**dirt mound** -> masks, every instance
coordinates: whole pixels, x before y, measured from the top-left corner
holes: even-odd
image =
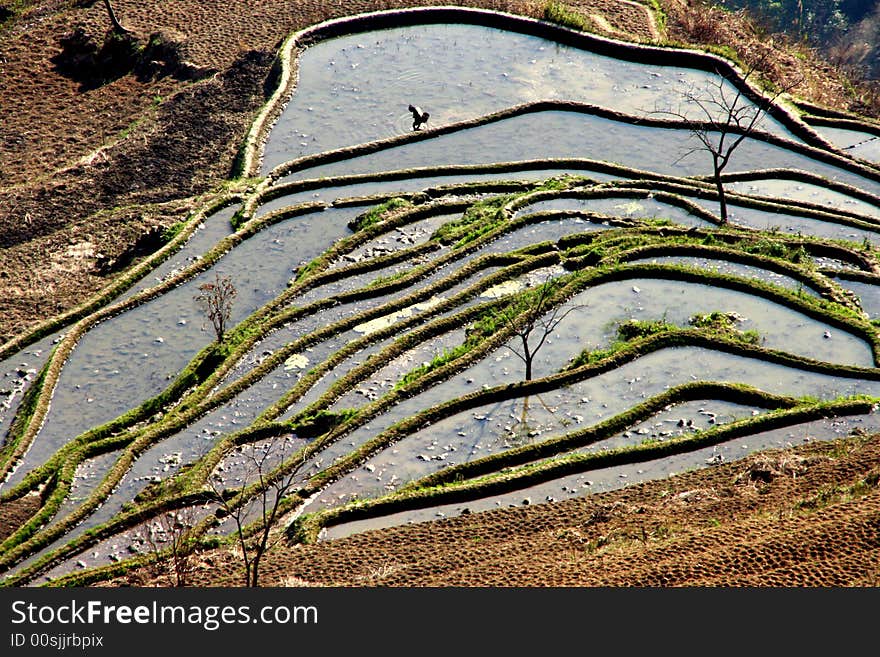
[[[197,80],[215,74],[216,69],[196,66],[185,59],[185,44],[162,32],[154,32],[145,43],[131,33],[121,33],[111,30],[106,31],[101,43],[79,25],[72,31],[59,37],[60,52],[50,58],[57,72],[78,82],[83,92],[97,88],[125,75],[134,75],[140,82],[147,82],[160,77],[170,76],[178,80]]]

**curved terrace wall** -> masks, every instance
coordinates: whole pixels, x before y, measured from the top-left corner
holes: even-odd
[[[495,11],[457,7],[427,7],[376,12],[336,19],[315,25],[293,34],[282,44],[279,55],[282,71],[277,89],[257,118],[244,143],[241,170],[242,176],[251,177],[259,175],[260,152],[269,133],[295,86],[298,50],[320,41],[354,33],[396,27],[455,22],[497,28],[534,36],[621,59],[637,62],[649,61],[663,65],[679,65],[709,72],[717,72],[738,86],[750,100],[766,99],[765,95],[744,79],[741,71],[730,61],[714,54],[696,50],[664,48],[615,40],[597,35],[577,31],[544,21]],[[832,149],[830,144],[781,104],[772,103],[767,111],[805,142]]]
[[[750,241],[772,239],[787,252],[801,247],[809,254],[823,253],[861,265],[863,281],[876,279],[877,255],[873,250],[829,241],[771,235],[764,231],[726,226],[690,199],[717,199],[706,180],[663,176],[609,163],[578,159],[499,163],[485,166],[444,166],[276,184],[278,178],[293,170],[546,109],[572,110],[632,122],[636,117],[582,103],[543,101],[528,103],[470,121],[304,157],[282,165],[256,185],[217,200],[214,205],[244,202],[235,219],[235,233],[222,239],[203,259],[159,285],[111,306],[115,294],[180,245],[199,222],[192,219],[163,251],[130,271],[110,291],[0,351],[8,355],[59,322],[79,320],[52,355],[24,402],[0,465],[5,474],[38,433],[66,358],[90,327],[154,297],[211,266],[225,253],[273,223],[345,206],[365,208],[394,195],[402,199],[358,216],[348,226],[353,232],[295,271],[287,287],[230,330],[226,342],[203,348],[161,393],[117,418],[77,436],[0,498],[2,502],[41,488],[43,503],[38,512],[0,542],[0,568],[37,558],[11,580],[21,583],[108,537],[168,510],[205,500],[205,485],[214,467],[236,446],[299,431],[310,441],[297,455],[303,459],[318,455],[403,400],[412,400],[479,362],[515,335],[511,326],[496,327],[435,363],[411,370],[388,392],[356,409],[333,409],[332,404],[395,358],[429,340],[487,316],[514,298],[502,297],[468,306],[486,287],[555,265],[552,304],[563,304],[588,286],[640,276],[713,285],[743,291],[775,302],[854,335],[869,344],[875,365],[880,362],[880,332],[839,289],[808,265],[746,251]],[[703,382],[675,387],[596,425],[541,443],[519,447],[424,477],[388,496],[303,517],[294,526],[300,537],[312,540],[321,526],[354,518],[484,496],[595,467],[685,451],[769,426],[785,426],[812,418],[867,413],[877,400],[841,399],[825,402],[774,395],[743,386]],[[598,352],[595,360],[578,356],[570,367],[534,381],[511,381],[447,398],[381,431],[301,483],[284,506],[299,513],[306,499],[389,445],[452,413],[559,389],[666,348],[696,345],[804,371],[874,382],[880,379],[880,369],[839,365],[764,348],[709,329],[670,329]],[[124,505],[108,522],[92,521],[87,530],[58,548],[46,549],[89,518],[147,450],[231,400],[284,364],[287,358],[364,323],[410,307],[456,285],[455,294],[427,310],[345,344],[284,390],[247,426],[226,432],[204,455]],[[288,37],[279,55],[279,86],[256,120],[241,151],[241,172],[256,176],[262,144],[296,83],[298,49],[335,36],[392,26],[463,22],[513,30],[624,59],[683,65],[728,75],[751,94],[755,94],[732,63],[711,54],[631,44],[577,32],[540,21],[486,11],[444,7],[370,14],[324,23]],[[693,228],[587,213],[576,217],[608,224],[608,231],[586,232],[529,244],[500,253],[479,252],[505,234],[563,217],[561,213],[513,214],[539,199],[644,196],[654,196],[717,225]],[[641,445],[590,455],[565,455],[566,449],[591,443],[670,404],[707,395],[765,406],[775,412],[662,445]],[[426,173],[512,172],[551,166],[612,173],[628,179],[598,186],[588,179],[553,180],[546,183],[492,182],[414,192],[297,203],[257,215],[260,205],[296,192],[347,182],[393,182]],[[699,254],[717,256],[783,273],[815,286],[824,298],[805,297],[767,283],[675,265],[632,264],[627,261],[645,254]],[[353,264],[330,266],[355,249],[404,225],[452,211],[463,213],[422,243]],[[880,170],[844,158],[783,107],[771,110],[805,145],[763,134],[758,137],[880,182]],[[378,299],[376,307],[360,307],[337,320],[290,339],[244,373],[235,369],[270,332],[336,305]],[[806,203],[730,194],[731,200],[769,212],[784,211],[861,228],[880,225],[853,212],[831,210]],[[118,454],[108,472],[74,511],[59,514],[80,463],[106,452]],[[335,282],[393,265],[408,267],[375,285],[364,283],[297,305],[301,295]],[[339,364],[386,340],[392,340],[346,371],[312,402],[293,409],[291,420],[278,419]],[[876,195],[831,182],[827,186],[878,206]],[[273,470],[270,477],[282,477],[295,467],[294,459]],[[784,170],[773,174],[813,182],[809,174]],[[671,121],[638,119],[643,126],[670,127]],[[199,527],[202,537],[218,519],[210,517]],[[257,489],[242,485],[241,504]],[[461,189],[474,195],[464,199],[454,197]],[[494,194],[484,202],[476,194]]]

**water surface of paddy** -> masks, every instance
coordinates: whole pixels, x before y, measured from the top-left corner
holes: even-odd
[[[713,89],[721,83],[729,95],[735,90],[715,75],[688,68],[625,61],[536,37],[500,29],[464,24],[440,24],[388,29],[340,37],[320,42],[300,53],[298,85],[273,131],[264,153],[263,172],[293,158],[410,132],[412,119],[407,107],[413,103],[430,112],[428,128],[476,118],[519,104],[540,100],[573,100],[643,115],[672,108],[696,119],[705,119],[698,109],[681,102],[690,89]],[[765,118],[761,127],[783,134],[791,134],[770,118]]]

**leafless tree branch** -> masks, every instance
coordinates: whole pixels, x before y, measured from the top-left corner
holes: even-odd
[[[507,344],[507,349],[521,360],[525,366],[524,380],[528,381],[532,379],[534,358],[561,322],[572,312],[582,306],[551,306],[556,290],[552,280],[548,279],[526,298],[508,305],[496,312],[496,319],[504,323],[513,334],[519,345]],[[537,343],[532,341],[537,336]]]
[[[193,298],[203,311],[213,327],[218,342],[222,342],[226,331],[227,324],[231,316],[232,307],[237,291],[229,276],[221,276],[217,273],[213,282],[204,283],[198,286],[199,292]]]
[[[222,490],[222,479],[216,474],[210,478],[209,484],[224,513],[235,525],[234,534],[243,558],[245,586],[258,587],[262,559],[270,548],[270,539],[281,512],[282,502],[297,482],[297,476],[306,461],[304,456],[293,456],[299,459],[291,470],[285,467],[287,460],[287,439],[280,436],[268,442],[262,450],[257,445],[245,446],[241,451],[242,457],[249,463],[241,490],[235,495]],[[257,520],[250,522],[255,505],[257,509]],[[256,479],[249,488],[247,479]]]
[[[708,152],[712,162],[712,174],[719,200],[719,215],[722,223],[728,223],[728,211],[722,176],[734,153],[746,139],[755,134],[762,119],[781,95],[796,85],[796,81],[770,95],[754,101],[746,98],[744,86],[761,65],[760,60],[745,72],[740,84],[733,84],[733,92],[726,83],[728,79],[718,70],[718,78],[701,89],[693,86],[683,93],[685,105],[696,109],[707,120],[697,122],[690,120],[687,111],[680,106],[676,109],[663,110],[656,112],[668,115],[691,125],[690,131],[692,136],[699,144],[675,160],[675,164],[696,152]]]

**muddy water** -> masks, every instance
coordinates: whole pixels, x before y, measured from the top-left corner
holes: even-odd
[[[414,481],[444,468],[529,444],[536,444],[552,436],[585,428],[591,424],[579,415],[571,416],[563,426],[557,421],[555,429],[537,418],[536,413],[554,410],[543,401],[552,399],[552,395],[539,395],[482,408],[458,416],[459,423],[452,423],[449,418],[407,438],[370,459],[360,468],[331,485],[317,497],[313,504],[317,509],[336,505],[354,497],[376,497],[396,489],[405,482]],[[615,448],[624,445],[638,444],[648,439],[663,440],[687,435],[736,420],[760,415],[765,410],[716,400],[701,400],[674,405],[644,421],[635,424],[626,430],[589,447],[590,450]]]
[[[703,379],[747,383],[777,394],[810,395],[823,399],[858,393],[880,396],[880,384],[802,371],[700,348],[683,347],[650,354],[619,369],[546,395],[530,404],[529,424],[545,430],[531,440],[541,440],[606,419],[671,386],[694,380],[693,363],[700,363]],[[522,400],[514,400],[452,416],[380,453],[368,462],[374,469],[361,469],[345,477],[322,493],[308,510],[334,505],[350,495],[382,494],[392,482],[396,485],[444,466],[496,452],[512,445],[506,433],[508,425],[520,417]],[[161,452],[162,459],[144,459],[153,462],[150,469],[142,473],[137,469],[125,476],[127,480],[144,482],[140,489],[154,477],[174,468],[179,458],[172,445],[164,444],[154,449]],[[136,490],[129,489],[125,495],[116,496],[65,538],[56,542],[50,549],[57,547],[99,522],[109,519]],[[729,421],[744,414],[726,403],[709,400],[701,407],[713,414],[717,422]],[[624,467],[615,471],[624,474],[640,470],[646,480],[671,472],[660,462]],[[352,436],[322,452],[320,458],[325,465],[357,443]],[[765,443],[741,439],[718,448],[729,459],[739,454],[738,443],[749,445],[749,449],[761,449]],[[668,417],[691,417],[699,427],[711,418],[683,407],[669,411]],[[127,544],[120,539],[105,542],[117,560]],[[544,486],[558,496],[562,486],[573,486],[560,479]],[[583,494],[605,489],[596,486],[575,486]],[[555,416],[551,423],[537,413],[552,414],[568,419],[564,424]],[[702,459],[715,457],[715,450],[694,453]],[[374,435],[386,425],[380,421],[368,434]],[[615,474],[621,486],[632,482]],[[416,412],[425,406],[416,403],[410,412]],[[702,461],[692,459],[690,467],[698,467]],[[797,430],[790,430],[779,435],[797,434]],[[426,404],[442,400],[421,400]],[[669,463],[681,462],[676,456]],[[589,480],[600,480],[591,473]],[[750,414],[761,409],[748,408]],[[555,424],[555,432],[546,428]],[[437,517],[431,513],[425,519]]]
[[[686,256],[664,256],[639,259],[628,261],[632,263],[671,264],[698,268],[705,271],[711,271],[746,278],[750,278],[780,286],[788,290],[800,292],[816,297],[820,296],[818,291],[796,279],[773,271],[755,266],[737,263],[718,258]]]
[[[742,329],[756,328],[766,347],[786,350],[805,349],[802,355],[832,362],[847,362],[847,357],[866,367],[873,367],[872,354],[863,340],[830,329],[791,310],[742,293],[693,284],[650,279],[635,279],[601,285],[586,291],[573,300],[577,308],[568,315],[535,358],[535,377],[550,375],[563,367],[583,349],[599,349],[609,345],[614,338],[617,322],[629,319],[657,319],[665,314],[666,321],[685,326],[691,314],[717,310],[734,311],[746,318],[741,325]],[[880,391],[880,384],[810,374],[745,358],[695,348],[681,360],[655,368],[661,372],[657,388],[652,392],[634,396],[630,387],[647,379],[641,368],[649,369],[654,361],[682,351],[670,350],[646,356],[614,373],[627,385],[608,398],[609,383],[592,390],[589,383],[575,384],[546,403],[565,410],[569,421],[576,415],[591,422],[606,418],[676,383],[697,380],[692,371],[708,372],[709,364],[718,362],[735,364],[732,374],[719,373],[720,380],[744,381],[762,389],[780,394],[814,395],[827,398],[856,393],[875,394]],[[330,447],[328,458],[340,456],[354,446],[361,444],[398,421],[438,403],[489,386],[522,379],[522,366],[509,349],[502,348],[453,378],[398,404],[346,437],[344,443]],[[478,440],[486,428],[479,422],[440,431],[444,435],[466,435],[468,440]],[[543,418],[544,406],[536,404],[532,406],[532,422],[560,429],[562,421],[553,413]],[[582,399],[603,401],[580,410],[579,404]],[[690,301],[677,306],[669,301],[682,296]],[[453,419],[435,423],[434,428],[443,427]],[[613,412],[607,410],[612,402],[620,406]],[[488,417],[492,413],[487,409],[478,413]],[[594,306],[603,309],[599,314],[593,311]],[[841,346],[832,344],[839,337]],[[803,386],[804,376],[811,382]]]
[[[805,182],[781,179],[764,179],[752,181],[731,183],[726,187],[731,191],[752,195],[773,197],[813,203],[830,209],[858,213],[867,217],[876,219],[880,218],[880,207],[868,202],[831,189]]]
[[[477,117],[526,102],[555,99],[581,101],[639,115],[672,108],[700,120],[705,118],[696,107],[684,105],[681,101],[688,90],[714,89],[720,83],[730,95],[734,89],[717,76],[688,68],[628,62],[539,38],[493,28],[469,25],[445,24],[388,29],[335,38],[311,46],[300,54],[297,88],[274,128],[265,150],[262,172],[295,157],[410,132],[413,119],[407,108],[412,103],[430,112],[429,129]],[[773,119],[765,118],[762,127],[787,134]]]
[[[211,342],[212,337],[193,299],[201,283],[213,280],[214,275],[230,275],[238,291],[229,323],[233,326],[285,289],[293,268],[315,257],[348,232],[347,222],[357,214],[356,209],[331,209],[321,213],[299,217],[269,227],[229,252],[208,271],[151,301],[101,323],[89,331],[79,343],[64,366],[47,419],[20,467],[10,478],[12,482],[43,461],[69,440],[91,427],[107,422],[162,391],[198,351]]]
[[[292,367],[284,363],[224,404],[203,416],[184,429],[164,439],[141,454],[103,505],[79,525],[76,532],[84,531],[111,518],[126,503],[150,484],[170,477],[178,472],[181,467],[194,462],[206,454],[223,436],[242,430],[251,424],[268,406],[276,401],[300,380],[304,370],[300,367]],[[305,355],[315,362],[321,362],[343,345],[343,340],[329,340],[305,351]]]
[[[192,526],[215,511],[215,504],[203,504],[180,509],[150,520],[123,532],[118,533],[75,555],[56,566],[37,578],[34,583],[37,585],[50,582],[56,578],[86,568],[110,565],[139,554],[148,554],[171,547],[170,542],[175,538],[174,531],[169,532],[168,528],[173,526],[173,520]],[[176,586],[176,581],[169,572],[168,586]]]
[[[597,285],[575,296],[571,301],[574,311],[568,315],[536,358],[535,376],[545,376],[557,371],[583,349],[605,348],[613,340],[617,324],[630,319],[649,320],[661,319],[680,326],[687,326],[691,315],[716,311],[735,312],[745,319],[737,324],[741,330],[757,330],[763,346],[833,363],[873,367],[873,356],[865,340],[842,331],[779,304],[741,292],[716,286],[659,279],[636,278]],[[488,380],[504,381],[502,371],[497,378]]]
[[[306,369],[325,360],[349,341],[358,336],[358,331],[349,331],[307,348],[301,354],[296,354],[225,404],[205,415],[186,428],[145,451],[134,463],[115,490],[100,508],[83,521],[76,531],[84,531],[110,518],[128,501],[150,484],[175,474],[182,466],[192,463],[209,451],[220,437],[242,429],[250,424],[271,404],[275,402],[299,381]],[[241,377],[276,349],[312,331],[388,300],[376,299],[371,301],[345,305],[330,309],[272,333],[252,350],[234,369],[218,389]],[[305,407],[308,400],[304,399],[292,405],[288,415]],[[325,377],[323,384],[312,390],[312,397],[324,390],[331,381]],[[476,281],[468,280],[452,288],[449,293],[453,294]],[[375,345],[354,357],[361,358],[378,350],[381,345]]]
[[[865,241],[874,243],[880,240],[880,229],[868,229],[780,212],[772,212],[728,203],[728,216],[731,224],[772,232],[779,232],[784,235],[811,236],[821,238],[842,240],[861,243]],[[718,213],[717,204],[703,199],[693,199],[695,203],[712,212]]]
[[[555,199],[542,201],[526,206],[518,211],[516,215],[536,213],[544,211],[578,211],[593,212],[620,217],[645,219],[650,218],[671,219],[674,223],[689,226],[710,226],[710,223],[691,214],[682,208],[650,198],[630,198],[626,197],[586,199],[560,197]]]
[[[352,303],[325,309],[294,322],[289,323],[272,331],[261,340],[243,357],[237,362],[212,393],[229,385],[242,377],[261,364],[277,350],[320,329],[346,318],[350,313],[364,310],[374,304],[382,303],[381,298],[356,304]],[[306,365],[310,366],[319,360],[313,356]]]
[[[844,278],[835,278],[835,280],[840,286],[853,292],[858,296],[862,308],[872,320],[880,317],[880,285],[856,281],[848,280]]]
[[[556,241],[565,236],[587,232],[608,229],[608,224],[590,222],[583,219],[564,217],[522,226],[501,236],[478,249],[462,255],[454,261],[441,265],[430,275],[418,283],[423,288],[451,275],[483,255],[494,253],[507,253],[539,242]],[[301,306],[314,301],[365,287],[382,278],[410,271],[416,265],[426,264],[448,254],[449,250],[447,246],[414,261],[410,260],[371,271],[346,277],[308,291],[294,300],[293,305]],[[382,242],[382,252],[369,251],[368,245],[349,255],[343,256],[339,261],[339,265],[344,265],[368,255],[379,255],[397,248],[396,237],[384,236],[376,242]],[[409,288],[400,293],[384,297],[385,302],[413,291]],[[432,219],[418,225],[427,228],[435,224]],[[494,269],[483,270],[483,276]],[[403,247],[413,245],[406,242]],[[446,219],[455,217],[449,214]],[[421,242],[420,238],[412,243]]]
[[[857,272],[861,271],[860,267],[851,263],[838,259],[819,256],[814,256],[812,259],[816,267],[824,270],[836,272],[847,272],[845,271]]]
[[[83,461],[76,469],[69,494],[61,505],[55,517],[62,518],[85,502],[108,473],[121,454],[119,451],[113,451]]]
[[[873,367],[872,353],[865,340],[835,329],[778,304],[740,292],[706,285],[658,279],[635,278],[598,285],[576,295],[569,304],[572,310],[559,325],[535,357],[533,365],[535,378],[547,376],[559,371],[584,349],[595,350],[607,347],[615,340],[618,323],[632,319],[643,320],[664,320],[682,326],[687,326],[689,318],[695,314],[717,311],[735,312],[743,317],[738,328],[758,331],[764,347],[792,351],[810,358],[836,363]],[[438,386],[425,394],[432,398],[449,399],[484,387],[522,378],[521,363],[504,348],[468,368],[466,374]],[[417,411],[434,402],[414,403]],[[390,414],[399,419],[406,416],[395,411]],[[393,420],[376,420],[389,424]]]
[[[326,373],[298,400],[291,404],[279,418],[283,421],[290,420],[297,414],[316,401],[336,382],[351,372],[351,370],[360,365],[372,355],[391,345],[398,336],[393,336],[363,348],[341,362]]]
[[[732,224],[750,227],[765,231],[778,232],[785,235],[804,236],[810,236],[827,239],[842,240],[859,244],[866,243],[874,243],[880,240],[880,228],[872,230],[787,214],[763,212],[749,208],[738,208],[732,210],[728,217]]]
[[[414,367],[429,361],[446,350],[462,344],[464,337],[463,330],[454,330],[416,346],[356,385],[353,389],[346,391],[331,406],[337,409],[359,407],[385,393]],[[339,363],[329,372],[298,401],[285,412],[281,419],[289,419],[297,412],[316,400],[333,383],[362,363],[371,355],[376,354],[399,338],[399,334],[364,348]],[[561,268],[544,268],[526,274],[510,281],[510,285],[504,285],[505,293],[531,285],[562,274]],[[432,318],[438,320],[453,316],[465,309],[491,298],[497,298],[498,290],[489,287],[478,296]],[[483,277],[497,271],[497,266],[484,270],[444,294],[448,298]],[[363,326],[340,337],[348,342],[365,334]],[[385,322],[376,322],[377,327]]]
[[[832,440],[843,437],[857,429],[873,433],[880,430],[880,414],[874,414],[816,421],[759,433],[727,442],[723,445],[636,464],[593,470],[580,474],[571,475],[504,494],[461,503],[449,504],[346,523],[328,528],[321,535],[323,541],[369,530],[427,521],[456,516],[464,512],[479,512],[501,507],[537,504],[613,490],[641,482],[661,479],[696,468],[709,467],[720,458],[726,461],[735,461],[751,453],[765,449],[788,447],[813,440]]]
[[[826,126],[813,126],[814,130],[838,148],[851,156],[874,162],[880,162],[880,136],[862,131]]]
[[[610,229],[610,225],[602,222],[593,222],[577,217],[568,218],[563,217],[527,225],[512,232],[501,236],[483,249],[481,253],[504,253],[524,248],[530,244],[545,242],[556,242],[567,236]]]
[[[378,152],[299,171],[292,177],[302,179],[396,170],[405,168],[447,164],[485,165],[494,162],[562,158],[585,158],[611,162],[638,169],[676,176],[707,175],[712,174],[711,159],[688,130],[651,128],[575,112],[553,110],[518,116],[422,141],[391,147]],[[880,194],[880,183],[783,148],[748,138],[735,151],[726,170],[730,173],[767,168],[803,169],[830,179],[860,187],[875,194]]]
[[[199,226],[181,249],[154,269],[125,293],[121,295],[120,300],[128,298],[142,291],[158,284],[194,263],[223,238],[232,232],[230,221],[238,206],[233,205],[209,215]],[[39,370],[49,357],[52,348],[64,333],[57,333],[24,350],[20,355],[11,357],[0,364],[0,371],[4,370],[6,364],[16,366],[3,377],[12,381],[12,385],[0,389],[10,389],[13,394],[7,396],[7,400],[0,399],[0,434],[5,436],[23,394],[36,374],[30,370]],[[25,470],[20,470],[15,480],[26,474]],[[22,370],[25,375],[19,375],[18,370]]]
[[[229,221],[238,206],[229,206],[207,217],[179,251],[158,266],[128,291],[121,295],[120,299],[128,298],[159,283],[195,262],[219,241],[232,232]],[[48,359],[52,349],[65,333],[60,332],[41,340],[34,345],[25,349],[19,354],[0,362],[0,371],[4,372],[0,385],[0,435],[4,435],[23,393],[32,381],[36,373]],[[12,394],[4,395],[2,391],[8,389]]]
[[[398,227],[384,233],[345,254],[330,265],[330,269],[336,268],[369,259],[386,255],[427,242],[442,225],[461,218],[462,212],[458,212],[450,214],[441,214]]]
[[[330,182],[319,189],[291,193],[265,203],[258,208],[255,216],[262,216],[273,210],[313,201],[331,203],[339,199],[378,195],[392,195],[405,192],[415,192],[438,187],[474,182],[513,181],[533,182],[566,175],[584,177],[600,182],[617,179],[619,177],[587,169],[561,168],[548,168],[544,164],[536,162],[531,164],[530,170],[524,163],[523,170],[506,172],[421,176],[417,175],[400,180],[358,183],[346,185],[334,185]],[[279,182],[285,182],[294,177],[284,177]]]
[[[702,348],[682,347],[652,353],[612,371],[552,392],[530,397],[524,423],[522,399],[488,405],[454,415],[439,421],[381,452],[367,462],[372,468],[361,469],[342,478],[319,495],[315,505],[334,505],[341,495],[376,496],[393,480],[398,484],[448,466],[502,451],[517,444],[546,440],[608,419],[673,386],[697,380],[744,383],[772,393],[797,396],[810,395],[824,400],[846,395],[880,393],[880,383],[813,373]],[[346,445],[360,443],[358,431],[346,438]],[[704,408],[719,417],[723,415],[714,402]],[[411,400],[402,403],[410,413],[418,412]],[[373,424],[373,435],[388,424],[384,421],[378,426]],[[339,447],[327,450],[328,457],[336,453]],[[529,430],[522,436],[523,423]],[[381,471],[385,479],[375,479]]]
[[[195,263],[220,241],[234,232],[231,223],[231,219],[240,206],[236,205],[231,205],[206,217],[177,252],[151,271],[128,292],[122,298],[127,298],[137,293],[154,286],[162,282]]]
[[[766,413],[768,409],[757,406],[748,406],[731,402],[712,399],[704,399],[670,405],[666,409],[646,420],[635,424],[618,434],[589,446],[573,451],[576,453],[615,449],[635,445],[651,440],[664,441],[689,435],[740,420],[757,417]]]
[[[404,375],[420,366],[428,364],[434,359],[462,344],[465,339],[465,329],[458,329],[431,338],[397,357],[381,368],[355,389],[341,396],[334,406],[338,408],[357,408],[391,391]]]
[[[0,361],[0,445],[4,445],[8,437],[8,432],[23,399],[44,366],[48,361],[55,346],[62,338],[65,333],[59,332],[42,339],[34,344]],[[4,483],[0,482],[0,491]]]
[[[147,450],[136,459],[119,484],[100,506],[68,533],[22,565],[26,565],[41,555],[59,547],[99,525],[110,520],[122,510],[123,506],[150,485],[169,478],[187,464],[206,454],[221,436],[244,428],[264,409],[266,395],[271,396],[272,383],[268,377],[252,389],[246,391],[225,405],[208,414],[184,430],[165,439]],[[55,518],[60,519],[81,505],[92,493],[120,454],[115,452],[86,461],[78,467],[71,492],[65,500]],[[80,562],[92,565],[109,563],[131,555],[127,547],[133,543],[121,536],[103,542],[103,547],[95,547],[86,555],[70,560],[65,571],[57,569],[53,572],[68,572],[75,567],[81,567]]]
[[[463,343],[465,339],[465,329],[457,329],[429,339],[404,353],[340,396],[330,407],[337,409],[358,408],[390,391],[399,380],[413,369],[426,363]],[[504,284],[487,288],[477,297],[451,310],[437,315],[438,319],[449,317],[474,304],[541,283],[565,273],[559,266],[529,272]],[[399,336],[394,337],[358,352],[338,365],[331,373],[334,380],[365,360],[371,354],[377,353]],[[474,280],[467,280],[444,296],[452,297],[458,289],[462,289],[474,283]],[[296,407],[315,399],[316,390],[312,390]],[[480,278],[489,272],[485,272],[472,278]],[[284,416],[290,418],[290,410]]]

